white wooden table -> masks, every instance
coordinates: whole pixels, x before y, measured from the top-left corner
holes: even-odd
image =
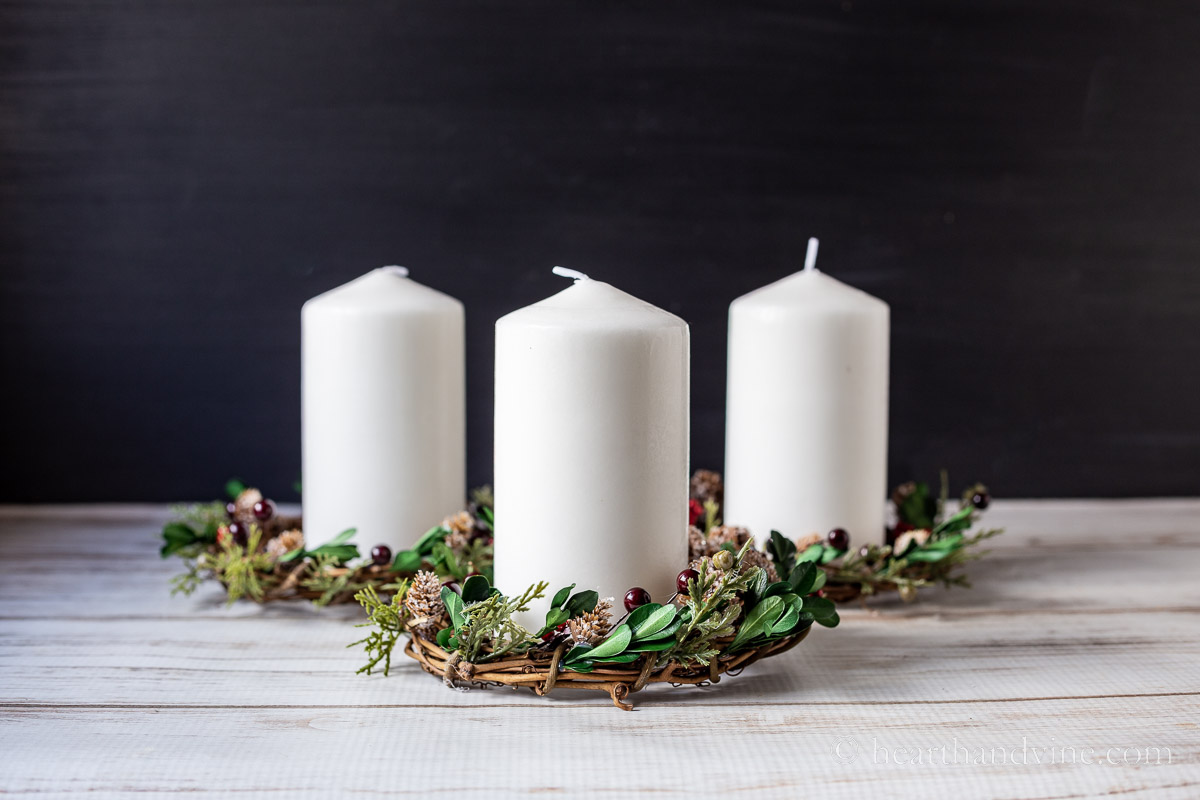
[[[986,522],[1008,527],[988,559],[973,566],[974,590],[926,591],[915,606],[880,601],[875,611],[847,608],[838,630],[817,629],[802,646],[707,689],[641,692],[634,713],[620,712],[604,695],[541,698],[505,689],[454,693],[401,657],[390,678],[356,676],[362,654],[344,647],[356,637],[357,608],[224,606],[221,591],[209,587],[189,598],[169,596],[167,581],[179,565],[158,559],[156,536],[166,511],[146,507],[0,508],[0,793],[41,797],[144,796],[180,790],[190,797],[497,796],[809,797],[1200,798],[1200,502],[998,502]]]

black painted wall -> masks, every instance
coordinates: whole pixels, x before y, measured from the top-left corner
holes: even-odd
[[[299,469],[299,308],[304,299],[383,263],[405,263],[419,280],[464,299],[469,314],[470,480],[490,479],[492,322],[500,315],[564,287],[548,270],[556,262],[588,271],[688,319],[693,329],[693,463],[722,465],[725,312],[730,299],[798,268],[808,235],[820,235],[822,268],[889,301],[893,310],[892,479],[933,475],[940,464],[1005,496],[1200,494],[1200,5],[1096,0],[590,3],[205,0],[40,0],[0,3],[0,465],[0,500],[157,500],[210,497],[234,473],[286,500]]]

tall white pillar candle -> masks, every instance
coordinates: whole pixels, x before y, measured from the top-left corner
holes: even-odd
[[[382,542],[396,551],[409,547],[420,535],[465,503],[465,414],[464,309],[459,301],[413,281],[402,267],[382,267],[308,301],[302,311],[303,522],[307,541],[318,545],[345,529],[358,528],[354,541],[364,550]]]
[[[886,304],[815,269],[816,239],[812,239],[805,270],[736,299],[730,306],[729,319],[725,491],[725,522],[748,527],[761,544],[773,529],[793,538],[843,527],[856,544],[880,542],[883,537],[886,485],[890,308]]]
[[[681,319],[604,283],[558,268],[556,273],[578,278],[569,289],[501,318],[496,325],[495,401],[495,584],[508,593],[518,593],[538,581],[548,581],[550,593],[572,582],[615,599],[618,609],[628,588],[646,588],[655,601],[665,602],[674,590],[675,576],[686,566],[689,423],[689,328]],[[521,621],[532,628],[542,620],[549,603],[545,599]]]

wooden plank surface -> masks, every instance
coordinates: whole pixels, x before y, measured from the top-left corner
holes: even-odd
[[[601,695],[540,698],[519,690],[452,692],[404,661],[389,678],[356,676],[355,608],[224,606],[218,589],[171,599],[166,582],[177,565],[157,558],[155,538],[166,511],[156,507],[9,507],[0,509],[0,793],[43,797],[147,795],[179,790],[198,797],[256,796],[327,797],[340,795],[521,796],[533,793],[570,796],[941,797],[1063,798],[1100,796],[1190,798],[1200,796],[1200,544],[1200,501],[1000,502],[987,521],[1010,529],[972,571],[973,591],[927,591],[915,606],[880,600],[871,609],[847,608],[840,629],[816,631],[801,647],[711,687],[689,691],[651,690],[636,696],[637,711],[620,713]]]

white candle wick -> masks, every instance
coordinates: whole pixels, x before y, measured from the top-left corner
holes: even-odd
[[[815,271],[815,265],[819,242],[816,237],[810,237],[808,240],[807,250],[804,267],[805,272]]]
[[[385,272],[400,277],[408,277],[409,273],[408,269],[406,267],[394,265],[390,265],[379,268]]]
[[[554,266],[552,269],[553,274],[562,277],[570,278],[577,281],[582,280],[590,280],[589,276],[579,271],[559,266]]]

